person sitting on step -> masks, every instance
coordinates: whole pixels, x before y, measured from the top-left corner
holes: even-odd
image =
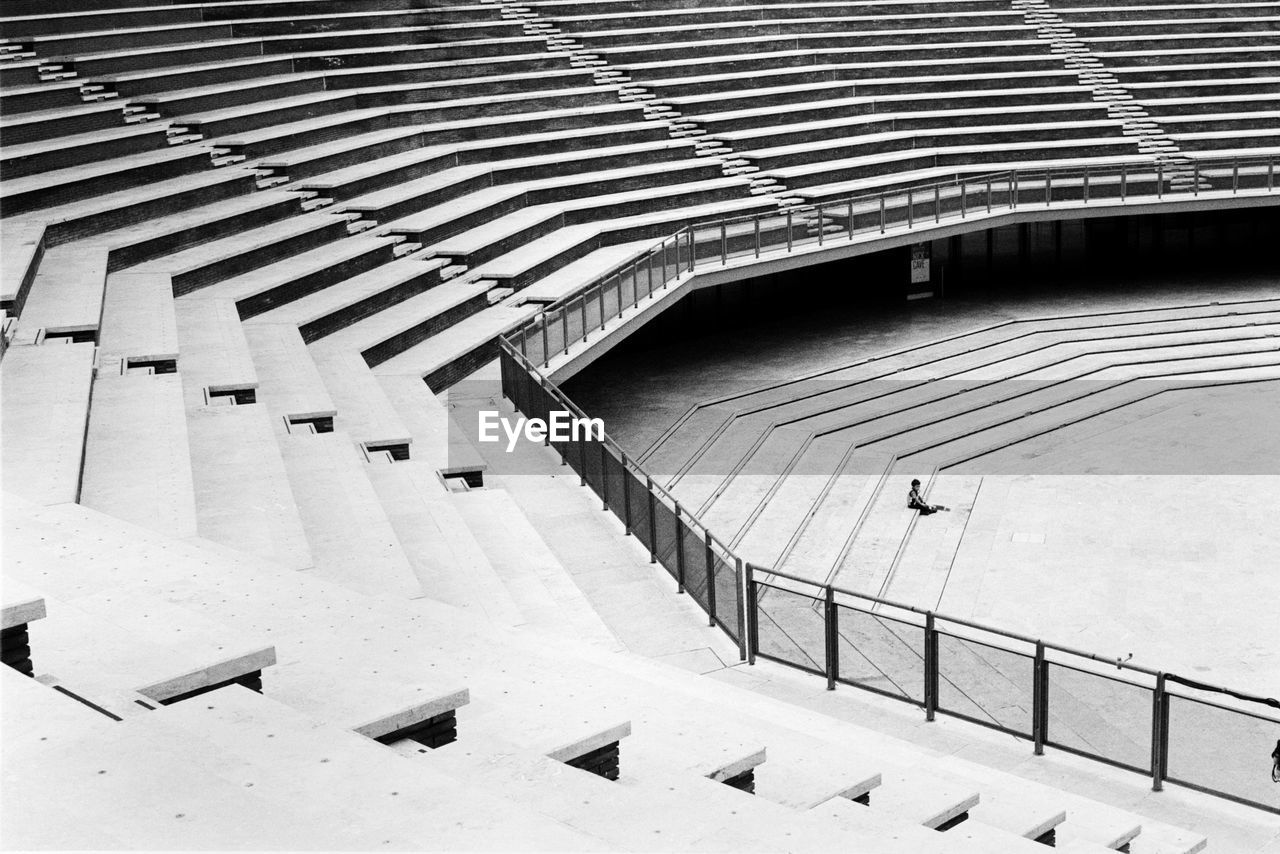
[[[929,515],[941,511],[948,511],[951,509],[942,505],[930,505],[925,501],[921,492],[921,482],[917,479],[913,479],[911,483],[911,488],[908,498],[908,508],[918,510],[921,515]]]

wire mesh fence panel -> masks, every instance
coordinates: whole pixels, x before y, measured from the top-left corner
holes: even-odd
[[[653,549],[659,562],[673,577],[678,579],[678,563],[677,552],[679,524],[674,512],[662,500],[656,500],[653,506],[653,526],[655,534],[655,543]]]
[[[631,530],[638,540],[648,549],[652,550],[653,544],[650,534],[649,511],[649,494],[646,482],[631,471],[626,471],[624,480],[630,498]]]
[[[1033,657],[945,633],[938,632],[939,691],[939,710],[984,725],[1030,737],[1032,723]]]
[[[570,459],[574,461],[581,460],[580,464],[584,466],[583,471],[580,472],[597,496],[604,496],[604,482],[603,461],[601,455],[602,444],[595,439],[575,442],[577,455]]]
[[[822,601],[814,597],[762,583],[757,583],[756,608],[757,638],[757,654],[817,674],[825,674],[825,620]]]
[[[1272,753],[1280,744],[1280,721],[1177,695],[1169,695],[1167,780],[1275,811],[1280,813],[1280,785],[1271,780]]]
[[[839,655],[839,681],[848,684],[920,704],[924,703],[924,628],[910,623],[869,613],[863,610],[837,604],[837,640]]]
[[[1151,751],[1153,690],[1138,684],[1050,662],[1048,668],[1047,710],[1048,721],[1044,735],[1046,743],[1059,748],[1093,757],[1143,773],[1151,772]]]
[[[701,528],[690,524],[682,518],[681,523],[684,529],[682,543],[684,555],[684,583],[686,592],[695,600],[704,611],[710,614],[710,604],[708,590],[707,561],[707,550],[703,532]]]
[[[627,504],[625,470],[621,459],[610,449],[605,447],[603,479],[606,490],[605,497],[611,511],[626,525],[628,508]]]
[[[715,596],[715,604],[714,617],[718,625],[728,633],[735,641],[740,639],[742,631],[739,601],[741,593],[740,586],[741,582],[735,564],[729,563],[713,552],[713,565]]]

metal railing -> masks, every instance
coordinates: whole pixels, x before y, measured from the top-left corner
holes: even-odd
[[[599,439],[547,440],[601,500],[674,579],[680,592],[689,594],[710,619],[737,643],[741,660],[766,659],[825,678],[828,688],[851,686],[921,707],[930,721],[940,713],[1027,739],[1038,756],[1047,746],[1149,776],[1157,792],[1168,781],[1280,815],[1280,786],[1271,782],[1271,752],[1280,740],[1280,720],[1253,709],[1280,709],[1280,703],[1084,651],[745,563],[635,462],[607,434]],[[549,420],[554,409],[586,417],[511,340],[499,340],[503,394],[525,415]],[[1220,702],[1229,696],[1239,707]]]
[[[991,174],[964,175],[924,185],[887,187],[879,192],[817,203],[785,211],[758,213],[688,225],[546,308],[506,336],[522,354],[544,368],[555,358],[681,277],[708,266],[720,266],[773,253],[787,253],[847,243],[864,237],[894,236],[966,220],[974,216],[1022,210],[1115,203],[1134,204],[1211,195],[1256,195],[1276,192],[1276,156],[1194,160],[1176,168],[1149,161],[1104,162],[1090,166],[1005,171]]]

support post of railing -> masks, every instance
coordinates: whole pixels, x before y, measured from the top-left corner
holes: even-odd
[[[1199,161],[1193,161],[1193,195],[1198,196],[1199,186]]]
[[[938,702],[938,641],[935,626],[935,618],[933,612],[926,612],[924,647],[924,693],[926,720],[932,722],[935,718]]]
[[[847,232],[849,239],[852,240],[854,236],[854,204],[851,198],[848,203],[848,209]]]
[[[601,441],[599,445],[600,449],[601,474],[601,490],[602,510],[609,511],[609,500],[608,479],[607,475],[608,467],[608,451],[605,442]]]
[[[744,630],[747,640],[746,648],[748,665],[754,665],[758,644],[757,605],[758,593],[752,564],[746,562],[745,567],[744,582],[745,598],[744,607],[745,611]]]
[[[754,252],[755,258],[759,258],[761,250],[760,216],[756,215],[753,219],[754,229]]]
[[[706,583],[706,595],[708,606],[709,627],[716,628],[715,567],[711,532],[705,531],[705,561]]]
[[[542,318],[541,334],[543,355],[543,367],[548,367],[551,356],[549,346],[548,323],[544,312]]]
[[[1233,185],[1232,190],[1234,195],[1238,193],[1239,185],[1239,160],[1233,160]]]
[[[1157,165],[1157,198],[1161,200],[1163,196],[1164,170],[1163,162],[1159,162]]]
[[[1121,164],[1120,196],[1122,203],[1127,198],[1127,164]]]
[[[1010,188],[1009,194],[1010,196],[1010,209],[1017,209],[1018,196],[1020,185],[1019,176],[1016,170],[1011,172],[1009,180]]]
[[[935,218],[935,223],[940,222],[940,186],[935,185],[934,194]]]
[[[675,544],[677,572],[678,593],[684,593],[686,572],[684,546],[684,533],[685,527],[681,522],[682,511],[679,503],[675,502],[674,506],[676,525],[676,539]]]
[[[666,272],[667,274],[668,259],[667,255],[668,251],[667,246],[667,240],[663,240],[661,249],[662,255],[662,272],[661,279],[664,285],[667,280]],[[652,293],[652,288],[650,290]]]
[[[913,228],[913,190],[908,187],[906,200],[907,222],[909,229]]]
[[[1089,174],[1089,169],[1086,165],[1083,172],[1083,201],[1086,205],[1089,201],[1089,191],[1090,187],[1089,182],[1090,175]]]
[[[825,625],[827,690],[835,690],[838,673],[838,619],[833,587],[829,585],[825,589]]]
[[[789,208],[786,215],[786,244],[788,253],[792,251],[793,237],[792,229],[793,227],[793,216],[792,212]]]
[[[650,551],[650,564],[657,563],[656,520],[656,499],[652,478],[646,475],[646,490],[648,505],[648,520]]]
[[[617,319],[622,317],[624,310],[622,295],[622,290],[621,277],[618,277],[616,288],[616,299],[618,310]],[[652,261],[655,255],[651,254],[649,258],[647,281],[650,289],[652,289]],[[637,294],[638,289],[633,279],[633,296]]]
[[[885,198],[882,193],[879,197],[880,233],[885,233],[886,227],[886,221]]]
[[[1046,170],[1045,181],[1045,197],[1046,207],[1051,206],[1052,194],[1051,172]]]
[[[992,209],[992,193],[993,189],[992,184],[992,180],[988,178],[986,189],[986,207],[987,213],[991,213]]]
[[[727,264],[727,224],[722,220],[720,229],[721,243],[721,260],[722,266]]]
[[[735,603],[738,631],[738,641],[740,661],[748,661],[748,636],[745,605],[746,599],[744,586],[745,582],[744,564],[741,558],[735,557]]]
[[[1048,686],[1047,675],[1047,663],[1045,657],[1045,649],[1042,642],[1037,641],[1033,669],[1033,689],[1032,730],[1034,750],[1034,755],[1043,755],[1046,736],[1047,712],[1047,690]]]
[[[693,225],[686,226],[686,232],[688,236],[689,254],[689,262],[687,270],[691,273],[695,270],[696,262],[695,238],[694,234]]]
[[[623,477],[621,479],[623,490],[623,518],[626,536],[632,536],[632,521],[631,490],[628,486],[628,480],[627,476],[628,466],[628,457],[624,450],[620,455],[621,469]]]
[[[1152,770],[1152,791],[1162,791],[1165,777],[1168,752],[1168,696],[1166,692],[1166,676],[1161,672],[1156,675],[1156,685],[1153,693],[1151,766]]]
[[[585,292],[581,298],[581,321],[583,334],[582,335],[582,342],[585,343],[587,341],[589,328],[587,318],[587,297]]]
[[[577,442],[579,453],[579,462],[580,486],[587,486],[586,472],[587,470],[586,457],[586,442]]]
[[[967,213],[967,181],[961,181],[960,185],[961,193],[961,216],[963,220],[966,217]]]
[[[824,241],[825,223],[822,204],[819,204],[816,209],[817,213],[818,237],[818,245],[821,247]]]

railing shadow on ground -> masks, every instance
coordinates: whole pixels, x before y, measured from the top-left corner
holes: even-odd
[[[921,707],[929,721],[940,713],[1028,740],[1038,756],[1046,746],[1151,777],[1154,791],[1170,782],[1280,815],[1280,792],[1270,778],[1271,754],[1280,737],[1279,702],[885,599],[745,563],[607,436],[548,442],[677,583],[738,647],[742,661],[770,660],[826,679],[828,688],[851,686]],[[540,313],[499,341],[503,393],[525,416],[549,419],[553,409],[587,417],[542,372],[552,359],[699,266],[917,227],[1030,205],[1087,204],[1091,201],[1156,201],[1208,194],[1271,194],[1276,189],[1274,156],[1196,161],[1172,175],[1150,162],[975,176],[815,205],[809,208],[690,225]]]

